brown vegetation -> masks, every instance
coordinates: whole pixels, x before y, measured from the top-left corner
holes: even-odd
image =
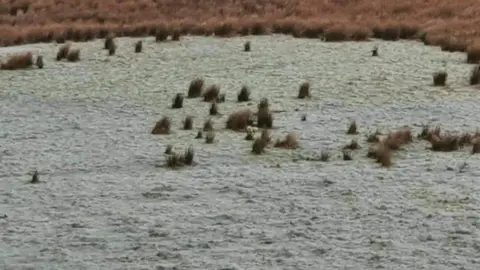
[[[214,115],[218,115],[218,106],[215,100],[214,102],[212,102],[209,110],[209,114],[213,116]]]
[[[388,167],[392,165],[392,151],[389,147],[382,143],[377,143],[376,145],[372,146],[369,150],[367,154],[367,158],[368,157],[375,159],[381,166]]]
[[[357,126],[356,121],[352,121],[354,122],[351,122],[347,131],[348,136],[349,135],[353,135],[358,134]]]
[[[204,124],[203,129],[203,131],[213,131],[214,129],[214,124],[212,119],[207,119]]]
[[[433,74],[433,85],[436,86],[445,86],[448,74],[446,73],[448,72],[437,72]]]
[[[248,125],[249,126],[253,124],[252,117],[253,117],[253,113],[249,110],[248,109],[244,109],[233,113],[228,117],[226,124],[226,128],[229,129],[237,131],[242,131],[246,129]]]
[[[206,0],[195,2],[182,2],[171,0],[135,2],[131,0],[119,1],[112,0],[64,1],[49,1],[14,0],[3,6],[2,12],[0,45],[4,46],[53,41],[62,42],[66,40],[83,41],[106,37],[110,32],[118,37],[125,36],[156,36],[157,41],[164,41],[171,35],[174,41],[180,34],[211,35],[225,37],[237,35],[279,33],[290,34],[296,37],[315,38],[324,37],[326,41],[363,40],[373,37],[388,40],[420,38],[425,44],[439,46],[448,50],[468,51],[468,61],[474,63],[480,59],[480,52],[476,40],[480,35],[480,30],[477,26],[480,20],[477,11],[478,3],[474,0],[453,1],[449,0],[411,1],[407,2],[389,1],[343,1],[287,0],[280,2],[258,2]]]
[[[183,129],[186,130],[192,130],[193,128],[193,117],[191,116],[186,116],[184,121],[183,124]]]
[[[173,100],[172,105],[172,109],[179,109],[183,107],[183,105],[184,95],[181,93],[177,93],[174,99]]]
[[[480,65],[475,65],[472,69],[470,76],[470,80],[469,81],[470,85],[475,85],[480,84]]]
[[[204,84],[204,80],[201,78],[197,78],[193,80],[192,80],[189,87],[188,94],[188,98],[196,98],[202,96]]]
[[[298,98],[301,99],[307,98],[310,97],[310,83],[306,82],[302,83],[299,89],[298,94]]]
[[[71,43],[67,43],[61,46],[60,47],[57,53],[56,60],[59,61],[67,57],[68,54],[71,46]]]
[[[165,150],[164,154],[167,154],[168,155],[173,153],[173,146],[171,145],[167,145]]]
[[[218,99],[220,92],[220,88],[216,85],[212,85],[208,87],[203,95],[204,101],[207,102],[215,101]]]
[[[264,98],[263,98],[258,105],[257,118],[257,126],[260,128],[272,128],[273,126],[273,114],[270,112],[268,99]]]
[[[246,41],[248,42],[245,42],[244,47],[244,51],[246,52],[250,52],[251,50],[251,45],[250,41]]]
[[[142,52],[143,42],[141,41],[137,41],[135,44],[135,50],[134,48],[135,53],[139,53]]]
[[[26,52],[24,53],[16,54],[9,57],[9,58],[6,62],[1,64],[0,68],[6,70],[11,70],[24,69],[32,67],[33,63],[33,57],[31,52]]]
[[[37,56],[36,62],[36,66],[40,69],[42,69],[44,67],[43,56],[39,55],[40,56]]]
[[[190,146],[185,152],[183,155],[172,152],[167,158],[166,161],[166,166],[172,168],[176,168],[194,164],[193,163],[194,155],[194,151],[193,147]]]
[[[238,103],[239,102],[246,102],[250,101],[250,91],[247,86],[243,86],[237,96]]]
[[[295,133],[291,132],[292,133],[287,134],[284,140],[277,139],[277,141],[274,145],[274,147],[281,148],[291,149],[295,149],[299,146],[298,145],[297,139]]]
[[[70,49],[66,57],[67,61],[72,62],[76,62],[80,60],[80,50],[76,48],[74,49]]]
[[[252,146],[252,153],[259,155],[260,154],[264,153],[264,150],[267,144],[268,143],[259,138],[255,140]]]
[[[166,117],[163,117],[162,119],[157,122],[155,126],[151,132],[151,134],[157,135],[164,134],[170,134],[171,122],[170,118]]]

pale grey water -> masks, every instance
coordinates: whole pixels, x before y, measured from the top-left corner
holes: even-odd
[[[55,44],[41,44],[2,49],[3,54],[13,50],[31,49],[44,55],[46,67],[42,70],[0,71],[0,201],[0,247],[1,269],[394,269],[480,269],[479,156],[470,156],[467,149],[451,153],[432,153],[425,150],[426,144],[418,142],[395,154],[393,167],[385,169],[364,158],[367,146],[364,140],[365,133],[379,127],[392,130],[408,125],[418,132],[422,123],[441,123],[446,130],[474,131],[479,126],[478,88],[467,86],[470,65],[464,64],[464,54],[448,53],[413,42],[379,43],[381,57],[371,58],[368,53],[376,42],[354,43],[330,43],[279,36],[223,39],[188,37],[177,43],[155,44],[151,38],[146,39],[144,54],[133,54],[134,39],[119,38],[117,56],[107,57],[101,41],[74,44],[82,49],[82,61],[77,63],[54,62]],[[246,105],[236,103],[236,94],[243,84],[251,86],[254,105],[261,97],[268,97],[274,109],[288,111],[276,114],[274,135],[280,137],[292,130],[298,134],[301,149],[295,151],[269,148],[264,156],[250,155],[251,143],[243,140],[244,134],[223,131],[226,114]],[[169,109],[174,93],[187,91],[189,80],[200,75],[206,78],[208,84],[217,83],[227,95],[227,102],[219,105],[224,117],[213,117],[218,130],[216,143],[211,146],[193,138],[196,132],[180,130],[182,118],[188,114],[196,115],[196,128],[207,118],[208,105],[198,99],[186,99],[182,110]],[[155,166],[164,162],[163,150],[171,142],[179,152],[192,143],[196,151],[197,166],[173,171]],[[173,118],[174,135],[154,136],[148,133],[163,114]],[[339,149],[352,138],[358,138],[363,148],[354,154],[355,161],[341,161]],[[431,73],[442,68],[445,60],[449,74],[449,88],[431,88]],[[294,160],[296,156],[317,153],[323,150],[332,150],[333,160],[327,163]],[[298,86],[305,80],[312,82],[314,99],[307,101],[294,100]],[[355,136],[344,135],[348,122],[357,119],[362,134]],[[40,170],[42,184],[27,185],[32,169]],[[252,40],[252,53],[241,52],[243,41]],[[469,164],[463,173],[457,169],[465,160]],[[307,114],[307,122],[298,121],[303,113]]]

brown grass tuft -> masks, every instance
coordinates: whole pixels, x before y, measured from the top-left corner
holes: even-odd
[[[474,154],[480,153],[480,140],[476,139],[473,143],[472,149],[471,153]]]
[[[351,152],[347,151],[343,151],[342,154],[343,160],[347,161],[352,160],[353,160],[352,155],[351,157]]]
[[[157,122],[155,126],[151,132],[151,134],[158,135],[163,135],[170,134],[171,122],[170,118],[166,117],[163,117],[162,119]]]
[[[312,97],[310,95],[310,83],[306,82],[305,82],[301,84],[298,93],[298,98],[301,99]]]
[[[228,118],[226,124],[226,128],[229,129],[237,131],[242,131],[253,124],[252,117],[253,117],[253,113],[248,109],[245,109],[238,111],[231,114]]]
[[[74,49],[70,49],[66,57],[67,61],[72,62],[76,62],[80,60],[80,50],[76,48]]]
[[[186,116],[183,123],[183,129],[186,130],[192,130],[193,128],[193,117],[191,116]]]
[[[470,77],[469,81],[470,85],[475,85],[480,84],[480,65],[475,65],[472,69],[470,76]]]
[[[471,63],[476,64],[480,61],[480,42],[479,44],[478,42],[471,45],[467,48],[467,63]]]
[[[447,135],[441,136],[433,135],[430,139],[431,146],[431,150],[433,151],[448,152],[455,151],[459,149],[459,138],[456,136]]]
[[[218,115],[218,106],[215,100],[214,102],[212,102],[209,110],[209,114],[213,116],[216,115]]]
[[[69,52],[71,47],[71,43],[67,43],[61,46],[60,47],[57,53],[56,60],[59,61],[67,57],[67,56]]]
[[[212,144],[214,142],[215,136],[216,135],[214,131],[209,131],[206,136],[205,141],[208,144]]]
[[[212,85],[208,87],[203,95],[204,101],[207,102],[215,101],[219,97],[220,89],[217,85]]]
[[[268,129],[263,129],[261,135],[261,137],[260,138],[267,143],[269,143],[271,141],[271,137],[270,133]]]
[[[431,130],[430,126],[427,125],[423,127],[421,132],[418,136],[419,139],[422,139],[430,141],[433,137],[434,136],[440,137],[441,131],[440,127],[438,125],[436,128],[432,129]]]
[[[168,155],[173,153],[173,146],[169,144],[168,146],[167,144],[164,154],[167,154]]]
[[[245,140],[254,140],[254,134],[251,130],[247,130],[247,134],[245,138]]]
[[[304,113],[301,117],[301,121],[306,121],[307,119],[306,113],[305,115]]]
[[[26,52],[24,53],[17,54],[10,56],[10,58],[4,63],[0,65],[1,69],[8,70],[13,70],[30,68],[33,64],[33,57],[31,52]]]
[[[357,141],[356,140],[352,140],[349,144],[343,147],[343,149],[348,149],[353,150],[360,149],[360,147]]]
[[[181,34],[179,30],[175,29],[175,31],[174,29],[171,36],[171,40],[174,41],[179,41],[180,39]]]
[[[117,47],[113,39],[109,44],[108,51],[108,55],[111,56],[115,55],[116,49]]]
[[[356,121],[352,121],[354,122],[351,122],[347,131],[347,134],[350,135],[354,135],[359,133],[357,129],[357,126]]]
[[[39,69],[43,69],[44,65],[43,56],[39,55],[39,57],[38,55],[36,61],[36,65]]]
[[[244,51],[246,52],[250,52],[251,50],[251,45],[250,41],[246,41],[248,42],[245,42],[244,47]]]
[[[260,128],[272,128],[273,126],[273,114],[270,112],[268,99],[264,98],[260,102],[258,106],[257,119],[257,126]]]
[[[184,95],[181,93],[177,93],[175,97],[172,102],[172,109],[178,109],[183,108]]]
[[[250,91],[247,86],[243,86],[240,92],[238,93],[237,98],[238,102],[246,102],[250,101]]]
[[[284,140],[277,139],[277,141],[274,145],[274,147],[281,148],[291,149],[295,149],[299,146],[298,145],[297,139],[295,133],[291,132],[292,133],[287,134]]]
[[[384,167],[388,167],[392,165],[392,152],[390,148],[384,144],[383,143],[379,143],[374,146],[370,148],[367,154],[367,158],[368,157],[375,159],[377,163]]]
[[[203,129],[203,131],[213,131],[214,129],[214,124],[212,119],[207,119],[204,124]]]
[[[433,74],[433,85],[436,86],[445,86],[448,74],[446,73],[448,72],[437,72]]]
[[[194,156],[194,150],[192,146],[190,146],[185,152],[183,155],[172,152],[167,158],[166,162],[166,166],[171,168],[175,168],[192,165],[193,164]]]
[[[141,41],[137,41],[135,44],[135,50],[134,48],[135,53],[139,53],[142,52],[143,44],[143,42]]]
[[[109,33],[105,39],[104,44],[104,48],[105,50],[109,50],[112,46],[113,44],[114,46],[114,42],[115,34],[113,33]]]
[[[188,98],[196,98],[202,96],[203,93],[204,81],[202,78],[197,78],[193,80],[192,80],[190,84],[188,94]]]
[[[375,46],[372,51],[372,56],[375,56],[373,57],[378,56],[378,46]]]
[[[387,136],[383,142],[383,144],[393,150],[401,149],[400,148],[400,147],[407,144],[411,142],[413,142],[413,137],[410,129],[405,129],[392,133],[391,133]]]
[[[203,137],[203,132],[202,131],[198,131],[196,136],[195,139],[202,139]]]
[[[156,42],[159,42],[166,41],[168,37],[169,33],[167,28],[163,26],[158,26],[156,30],[155,37]]]
[[[252,146],[252,153],[259,155],[265,152],[265,150],[264,150],[267,144],[266,142],[259,138],[255,140]]]

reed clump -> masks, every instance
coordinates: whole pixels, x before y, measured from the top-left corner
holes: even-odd
[[[183,129],[186,130],[192,130],[193,128],[193,117],[191,116],[186,116],[183,123]]]
[[[243,109],[230,114],[229,116],[226,123],[226,128],[232,130],[237,131],[241,131],[246,130],[247,127],[253,125],[253,113],[248,109]]]
[[[203,93],[204,82],[203,78],[197,78],[193,80],[192,80],[189,87],[188,94],[188,98],[194,98],[201,97]]]
[[[158,135],[163,135],[170,134],[171,122],[170,118],[169,118],[165,116],[160,120],[158,121],[154,127],[151,132],[151,134]]]
[[[298,97],[299,99],[303,99],[311,97],[310,92],[310,84],[309,82],[305,82],[301,84],[299,89],[298,92]]]
[[[447,80],[447,76],[448,76],[447,72],[441,71],[443,72],[437,72],[433,74],[433,85],[436,86],[445,86]]]
[[[250,91],[247,86],[243,86],[237,96],[237,101],[240,102],[246,102],[250,101]]]
[[[13,70],[24,69],[29,68],[33,66],[33,56],[31,52],[27,52],[23,53],[15,54],[9,57],[6,62],[2,63],[0,66],[1,69],[6,70]]]
[[[277,140],[274,145],[274,147],[280,148],[291,149],[295,149],[298,147],[298,143],[297,138],[295,133],[291,132],[290,133],[286,135],[286,136],[283,140],[277,139]]]

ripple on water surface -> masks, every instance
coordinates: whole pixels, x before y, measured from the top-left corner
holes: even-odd
[[[144,42],[144,53],[133,53],[135,39],[119,38],[117,56],[108,57],[101,40],[90,43],[80,43],[82,61],[77,63],[55,62],[56,45],[44,44],[21,46],[44,55],[45,69],[0,73],[1,142],[0,165],[0,257],[5,269],[192,269],[476,269],[480,267],[479,215],[479,160],[465,151],[433,154],[417,143],[395,154],[393,167],[384,170],[365,158],[365,133],[376,129],[393,130],[407,125],[419,130],[423,123],[441,124],[447,130],[474,131],[479,125],[478,89],[468,86],[469,65],[464,64],[464,54],[448,53],[413,42],[380,43],[380,57],[371,58],[369,53],[375,42],[349,43],[329,43],[278,36],[223,39],[186,37],[179,42],[155,43],[151,37]],[[293,151],[268,148],[266,156],[249,155],[251,144],[243,140],[244,135],[223,130],[228,114],[240,107],[254,108],[261,97],[268,97],[274,110],[286,111],[275,115],[275,137],[296,131],[302,149]],[[180,130],[185,115],[194,115],[196,129],[208,118],[208,104],[196,99],[186,99],[182,110],[168,109],[175,93],[186,93],[190,80],[202,75],[208,84],[216,83],[227,96],[227,102],[218,105],[222,116],[212,117],[218,130],[214,145],[193,139],[196,132]],[[181,170],[169,170],[156,166],[164,162],[163,151],[168,143],[180,152],[192,143],[196,151],[196,166]],[[152,136],[149,129],[164,115],[172,117],[174,134],[166,136]],[[364,148],[353,154],[354,161],[341,161],[339,149],[355,137]],[[432,88],[432,73],[442,69],[446,60],[449,74],[447,87]],[[323,151],[333,153],[330,163],[305,161],[297,157]],[[295,100],[299,84],[310,80],[314,97],[310,100]],[[254,103],[236,104],[236,95],[242,85],[250,86]],[[344,135],[349,120],[357,120],[362,134],[355,136]],[[27,171],[39,169],[42,183],[27,186]],[[252,52],[241,52],[245,40],[252,40]],[[2,48],[5,54],[20,48]],[[307,121],[299,122],[302,113],[307,115]],[[466,161],[468,166],[460,172],[459,167]]]

